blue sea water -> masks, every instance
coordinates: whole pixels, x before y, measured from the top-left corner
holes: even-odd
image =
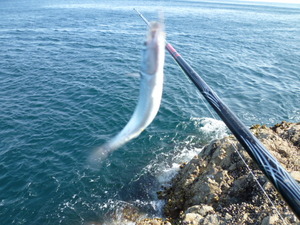
[[[174,175],[180,163],[192,157],[211,140],[229,134],[223,123],[212,115],[197,90],[170,57],[166,57],[164,92],[160,110],[154,121],[139,137],[113,153],[98,169],[90,169],[86,160],[92,151],[122,129],[130,117],[136,104],[139,91],[139,79],[136,75],[140,70],[141,51],[146,33],[146,26],[131,8],[137,8],[150,20],[157,19],[158,10],[163,12],[166,26],[167,39],[193,67],[247,126],[259,123],[272,125],[283,120],[294,122],[300,122],[300,6],[283,4],[258,4],[243,2],[221,2],[177,0],[171,1],[120,1],[116,0],[64,1],[19,1],[1,0],[0,5],[0,47],[0,224],[85,224],[93,222],[112,224],[111,220],[126,205],[133,205],[149,216],[160,216],[162,202],[157,199],[156,191]]]

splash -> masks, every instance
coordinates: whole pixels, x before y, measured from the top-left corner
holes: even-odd
[[[146,190],[152,198],[144,200],[138,199],[127,202],[119,200],[112,200],[105,204],[108,212],[106,216],[107,218],[104,224],[111,224],[116,225],[123,224],[130,225],[145,218],[163,217],[163,209],[165,202],[157,198],[156,192],[160,191],[162,187],[168,187],[172,178],[174,178],[180,169],[181,164],[189,161],[194,157],[201,152],[205,145],[214,139],[221,138],[228,135],[228,131],[224,123],[219,120],[208,118],[197,118],[193,117],[186,121],[179,122],[176,127],[177,132],[175,132],[174,137],[168,136],[161,137],[159,141],[166,142],[172,140],[173,144],[173,149],[163,149],[165,148],[169,148],[169,145],[162,147],[161,152],[138,174],[132,179],[132,182],[137,182],[146,178],[154,179],[155,181]],[[188,134],[182,139],[182,133]]]

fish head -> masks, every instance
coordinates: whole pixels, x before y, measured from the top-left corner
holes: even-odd
[[[157,22],[152,22],[150,25],[149,31],[147,37],[147,39],[145,43],[145,48],[143,54],[141,71],[146,74],[153,75],[158,71],[160,66],[163,66],[165,54],[165,36],[164,27],[163,23]]]

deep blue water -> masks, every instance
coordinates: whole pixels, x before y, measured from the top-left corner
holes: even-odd
[[[63,1],[17,1],[1,0],[0,5],[0,47],[0,220],[2,224],[83,224],[93,221],[107,221],[113,211],[129,203],[138,207],[149,216],[159,216],[162,202],[158,201],[155,193],[174,173],[181,162],[193,156],[210,140],[226,135],[227,131],[222,122],[213,118],[197,90],[170,57],[166,57],[164,94],[160,110],[155,120],[139,137],[112,154],[97,171],[89,168],[86,161],[92,150],[106,141],[120,130],[129,119],[136,104],[139,90],[139,78],[134,75],[139,73],[142,44],[146,34],[146,26],[131,8],[136,7],[149,19],[157,19],[157,10],[163,11],[166,25],[167,39],[194,68],[246,125],[261,124],[273,125],[283,120],[300,122],[300,5],[215,3],[196,1]]]

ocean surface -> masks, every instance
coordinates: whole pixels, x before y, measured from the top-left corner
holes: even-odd
[[[157,20],[159,12],[163,13],[168,40],[248,127],[254,124],[273,125],[284,120],[294,122],[300,122],[300,5],[222,1],[216,2],[179,0],[165,1],[91,0],[57,1],[22,1],[0,0],[0,7],[0,162],[0,224],[55,224],[74,225],[94,222],[112,224],[117,222],[126,206],[136,207],[149,217],[160,216],[163,202],[157,199],[156,192],[173,177],[181,163],[191,158],[210,141],[230,134],[225,126],[206,104],[197,90],[168,54],[166,58],[164,90],[161,107],[155,120],[141,135],[113,153],[97,169],[88,167],[87,159],[92,151],[122,129],[132,115],[138,96],[141,53],[147,30],[144,23],[132,9],[136,8],[150,20]]]

